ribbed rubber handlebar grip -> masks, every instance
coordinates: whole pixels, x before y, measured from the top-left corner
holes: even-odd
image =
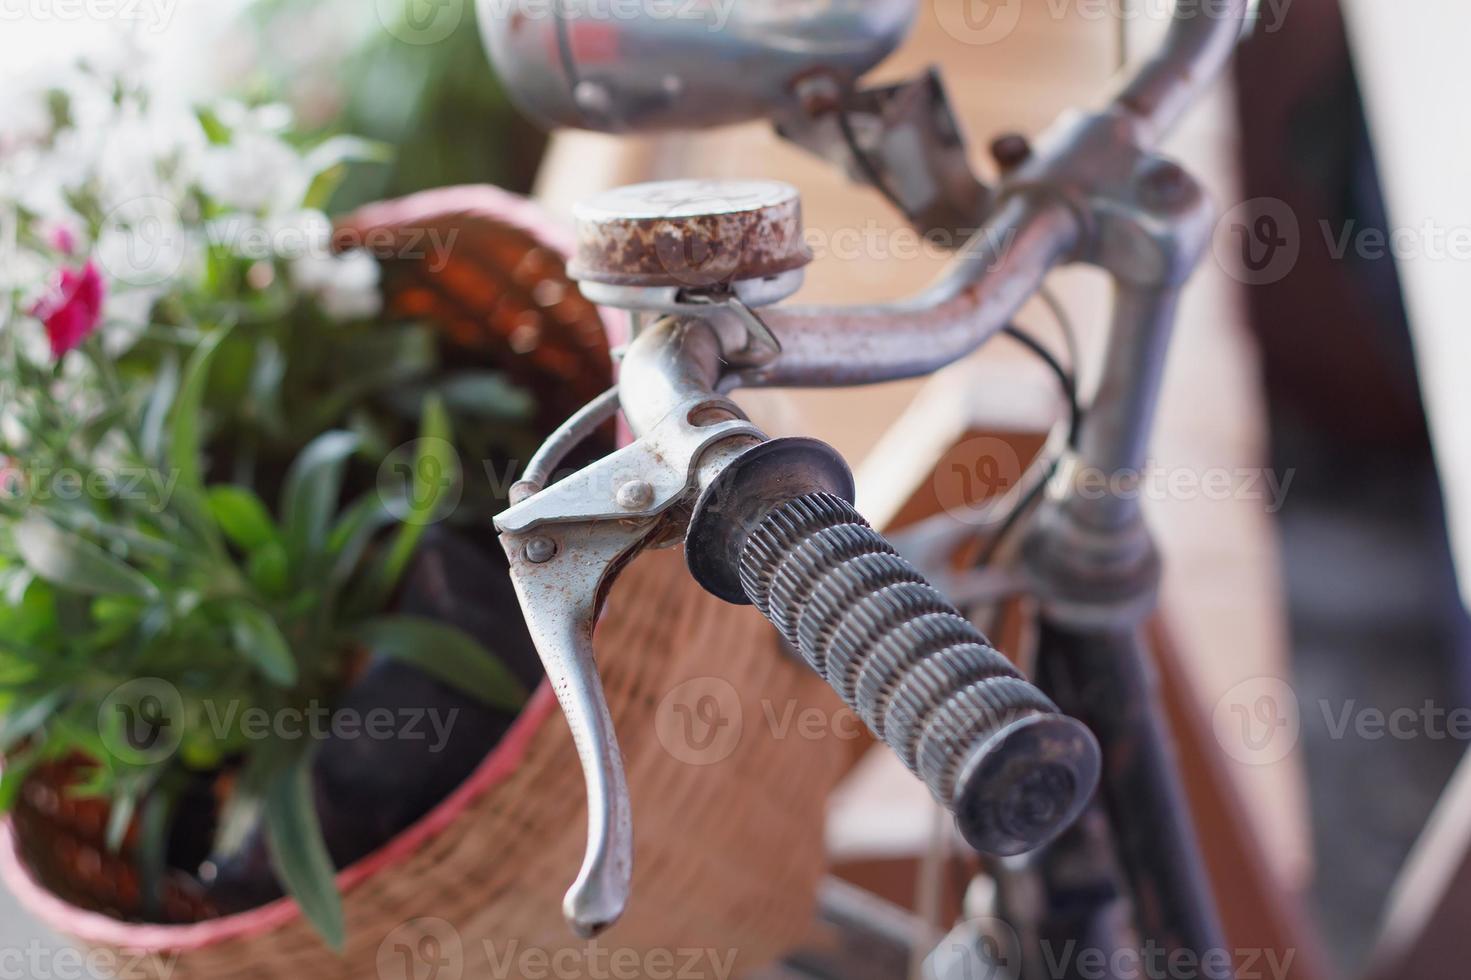
[[[1085,807],[1098,781],[1098,744],[1083,725],[1063,715],[873,528],[844,500],[828,493],[811,493],[776,506],[748,536],[741,554],[740,575],[745,593],[810,665],[956,816],[962,833],[973,846],[992,854],[1019,854],[1048,841],[1072,822]]]

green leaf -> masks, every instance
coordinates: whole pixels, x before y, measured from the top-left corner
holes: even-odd
[[[174,408],[174,398],[179,392],[179,361],[172,351],[163,361],[147,403],[143,410],[143,428],[138,441],[149,461],[158,461],[163,458],[163,430],[169,422],[169,409]]]
[[[338,589],[347,582],[358,569],[364,553],[376,534],[395,522],[394,514],[377,492],[372,492],[360,498],[340,517],[329,538],[327,552],[333,559],[325,578],[325,583],[329,591]]]
[[[56,711],[66,695],[64,691],[55,690],[17,710],[8,710],[3,718],[0,718],[0,753],[8,753],[20,742],[40,730]]]
[[[442,400],[436,395],[425,399],[421,429],[412,466],[413,485],[408,499],[409,509],[377,572],[369,599],[375,609],[393,591],[412,559],[427,528],[445,515],[441,513],[449,490],[457,486],[460,478],[460,461],[454,448],[449,417]]]
[[[277,530],[265,505],[251,489],[235,485],[220,485],[209,488],[208,500],[211,513],[227,537],[236,545],[247,552],[253,552],[278,539]]]
[[[319,553],[325,544],[331,519],[337,508],[346,461],[357,449],[360,439],[354,434],[343,430],[324,433],[307,446],[293,463],[286,478],[281,505],[288,551],[294,559]]]
[[[326,846],[314,804],[311,777],[311,757],[308,753],[272,780],[266,793],[265,816],[273,867],[288,892],[299,904],[304,914],[331,948],[340,954],[345,949],[346,931],[341,896],[337,888],[334,868]]]
[[[376,654],[414,665],[430,675],[490,705],[509,711],[518,711],[529,696],[525,688],[503,663],[464,631],[446,624],[418,617],[392,616],[370,620],[351,631],[352,637]]]
[[[202,340],[191,356],[186,366],[172,413],[169,444],[165,455],[170,465],[179,476],[180,486],[193,489],[202,488],[201,467],[202,440],[200,420],[205,392],[208,386],[211,366],[223,340],[228,336],[230,329],[226,327],[209,334]]]
[[[354,162],[386,162],[392,158],[392,148],[387,144],[373,142],[350,136],[339,136],[328,140],[310,152],[305,161],[312,180],[301,205],[307,209],[325,210],[335,192],[348,174],[348,164]]]
[[[532,418],[537,407],[535,397],[526,389],[516,385],[501,372],[487,371],[464,371],[451,374],[435,387],[447,405],[457,412],[495,420],[524,421]]]
[[[105,842],[109,853],[115,855],[120,852],[137,811],[138,801],[138,793],[129,790],[112,800],[106,832]]]
[[[148,461],[157,461],[163,459],[163,444],[164,432],[169,414],[179,390],[180,371],[177,357],[171,352],[162,362],[152,391],[145,406],[140,437],[140,446]]]
[[[0,772],[0,814],[9,813],[18,797],[20,790],[31,773],[42,760],[41,753],[30,752],[22,755],[12,755],[7,757],[5,766]]]
[[[154,585],[138,571],[84,538],[64,530],[33,512],[14,527],[14,538],[21,557],[38,577],[76,593],[87,595],[117,595],[151,600],[158,594]]]
[[[247,562],[247,572],[251,583],[263,593],[274,598],[283,597],[289,593],[290,577],[289,559],[284,546],[278,541],[271,541],[251,554]]]
[[[163,887],[167,864],[168,838],[174,802],[166,792],[155,792],[143,803],[139,829],[139,844],[136,858],[145,912],[155,916],[161,911]]]
[[[195,110],[199,122],[210,144],[215,145],[225,145],[229,143],[233,133],[231,129],[219,116],[213,107],[200,107]]]
[[[232,636],[237,650],[244,655],[272,682],[282,687],[291,687],[297,682],[299,674],[297,664],[290,647],[275,621],[267,612],[247,601],[230,602],[227,608]]]

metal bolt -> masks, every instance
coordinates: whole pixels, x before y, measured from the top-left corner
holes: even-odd
[[[617,492],[616,497],[617,505],[626,510],[639,510],[647,507],[653,502],[655,493],[654,488],[649,482],[642,480],[632,480],[622,485]]]
[[[529,498],[542,490],[542,486],[532,481],[524,480],[519,480],[511,486],[509,493],[509,503],[513,505],[518,504]]]
[[[1018,168],[1031,158],[1033,151],[1030,141],[1025,135],[1018,133],[1008,133],[997,137],[991,144],[991,154],[1003,172],[1010,172]]]
[[[531,539],[525,544],[524,553],[528,561],[537,564],[541,564],[551,560],[557,554],[557,544],[551,539],[544,536],[539,536]]]
[[[1143,175],[1140,189],[1142,202],[1147,207],[1165,211],[1172,211],[1190,204],[1195,198],[1197,186],[1190,174],[1173,161],[1161,160],[1149,167]]]

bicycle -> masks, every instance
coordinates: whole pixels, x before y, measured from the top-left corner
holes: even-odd
[[[651,17],[617,25],[619,57],[593,61],[577,38],[578,2],[537,21],[483,17],[493,59],[521,104],[551,123],[618,132],[772,118],[783,135],[870,183],[923,231],[955,234],[958,248],[946,275],[920,295],[897,303],[855,307],[788,307],[807,260],[796,190],[773,182],[670,182],[613,190],[578,210],[578,252],[569,270],[592,302],[629,311],[635,327],[616,386],[569,419],[539,450],[497,522],[523,612],[578,746],[589,800],[588,851],[563,911],[577,933],[592,937],[617,919],[629,898],[633,823],[616,738],[599,683],[591,638],[600,602],[618,571],[642,548],[683,541],[691,576],[725,601],[752,604],[928,786],[978,853],[1028,856],[1028,872],[1049,897],[1028,931],[1071,930],[1201,954],[1224,946],[1138,632],[1154,605],[1160,563],[1134,494],[1122,492],[1141,473],[1180,290],[1209,244],[1215,216],[1199,181],[1157,151],[1161,141],[1227,62],[1247,18],[1248,0],[1178,5],[1166,44],[1100,111],[1065,118],[1034,145],[1016,136],[997,145],[1005,179],[991,189],[971,172],[937,74],[874,90],[858,83],[903,37],[916,6],[904,0],[849,0],[819,14],[766,12],[759,28],[703,36]],[[1036,683],[1024,677],[919,570],[853,510],[853,478],[838,453],[814,439],[768,439],[727,396],[735,388],[858,385],[929,375],[1007,330],[1053,366],[1072,405],[1063,451],[1077,472],[1106,474],[1109,493],[1081,493],[1075,482],[1048,493],[1056,457],[1039,463],[995,540],[1014,535],[1020,576],[1041,606]],[[1100,387],[1084,412],[1071,374],[1010,321],[1054,267],[1089,263],[1112,276],[1116,298]],[[621,410],[634,441],[557,483],[550,476],[574,446]],[[706,65],[755,62],[764,70],[710,74]],[[1094,806],[1103,819],[1079,821]]]

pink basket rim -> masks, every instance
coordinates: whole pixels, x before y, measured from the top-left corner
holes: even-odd
[[[0,878],[25,908],[52,929],[88,944],[111,946],[139,953],[178,952],[196,950],[230,941],[247,939],[280,929],[301,916],[296,901],[284,898],[247,912],[195,924],[176,926],[129,923],[74,906],[44,888],[23,861],[13,829],[8,820],[0,825]],[[337,874],[338,888],[346,895],[363,882],[402,863],[457,820],[471,804],[511,776],[521,765],[535,735],[554,711],[557,703],[549,684],[544,680],[499,744],[460,787],[414,825],[374,853]]]

